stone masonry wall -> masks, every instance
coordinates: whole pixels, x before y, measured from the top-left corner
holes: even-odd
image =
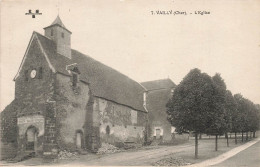
[[[101,98],[95,97],[94,102],[93,110],[94,110],[93,114],[94,126],[99,127],[100,134],[100,138],[101,142],[107,142],[105,143],[115,144],[119,142],[127,142],[143,143],[144,133],[146,122],[146,115],[147,113],[134,110],[130,108]]]
[[[32,120],[35,115],[40,115],[44,117],[46,108],[46,101],[53,97],[54,89],[54,75],[50,69],[48,64],[43,54],[37,41],[37,39],[33,39],[24,63],[18,77],[16,78],[15,85],[15,97],[17,104],[17,114],[18,118],[28,118],[28,120]],[[19,133],[18,142],[19,150],[22,151],[25,149],[26,142],[25,129],[34,124],[29,122],[25,123],[26,122],[21,122],[17,124]],[[37,144],[39,152],[41,152],[43,147],[43,143],[44,139],[43,140],[44,129],[43,132],[38,135]],[[32,70],[36,70],[36,74],[35,78],[31,78],[30,74]]]
[[[84,132],[85,119],[87,110],[87,104],[89,100],[89,88],[87,84],[79,81],[76,88],[72,86],[71,77],[60,74],[57,74],[56,93],[55,91],[56,97],[55,99],[57,104],[56,112],[57,112],[56,118],[57,140],[59,149],[63,149],[76,150],[76,131]],[[81,144],[84,149],[86,144],[83,137]]]

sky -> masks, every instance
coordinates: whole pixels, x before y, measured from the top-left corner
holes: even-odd
[[[50,25],[54,21],[58,14],[66,27],[72,32],[71,47],[115,69],[139,82],[169,78],[177,85],[191,69],[196,68],[212,76],[216,73],[220,73],[228,88],[233,94],[240,93],[245,97],[260,105],[260,0],[254,0],[169,0],[108,0],[104,1],[98,0],[29,0],[25,1],[3,0],[1,4],[1,45],[0,62],[1,78],[0,87],[1,97],[0,106],[1,112],[14,98],[15,87],[13,79],[17,72],[29,42],[31,36],[34,31],[44,34],[43,28]],[[152,15],[152,11],[159,11],[187,12],[187,15]],[[42,14],[33,19],[30,15],[24,15],[30,8],[33,12],[38,8]],[[207,11],[211,14],[196,15],[194,11]]]

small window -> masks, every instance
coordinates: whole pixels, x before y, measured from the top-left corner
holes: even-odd
[[[78,75],[74,73],[72,75],[72,83],[73,87],[76,87],[77,85],[78,79]]]
[[[64,37],[64,33],[62,31],[61,35],[63,39]]]
[[[42,75],[43,71],[42,67],[39,67],[38,70],[38,79],[42,79]]]
[[[106,134],[109,135],[110,133],[110,127],[108,125],[106,128]]]
[[[53,29],[51,29],[51,36],[53,36]]]
[[[26,81],[28,81],[28,70],[25,70],[24,74],[25,80]]]

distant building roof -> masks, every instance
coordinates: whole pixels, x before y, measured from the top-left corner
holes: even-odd
[[[141,83],[148,91],[147,96],[147,100],[146,98],[147,103],[146,107],[149,112],[149,120],[150,120],[152,124],[160,126],[171,126],[169,122],[167,120],[166,105],[172,95],[172,93],[171,89],[176,87],[174,86],[176,86],[169,78],[165,79],[150,81]]]
[[[147,106],[146,104],[147,109],[149,112],[149,121],[150,119],[153,123],[155,120],[155,122],[160,120],[160,121],[168,123],[169,122],[165,119],[167,118],[166,107],[167,102],[168,102],[172,95],[170,89],[156,89],[158,90],[150,91],[148,92],[147,97]]]
[[[51,65],[54,67],[57,72],[67,75],[70,75],[66,69],[66,66],[77,62],[77,66],[80,72],[80,80],[84,81],[90,84],[90,88],[93,95],[99,97],[116,102],[117,103],[125,105],[137,110],[141,111],[145,111],[143,104],[143,93],[145,90],[139,83],[133,80],[119,72],[97,61],[92,58],[77,51],[72,49],[71,52],[71,59],[61,55],[56,52],[56,44],[50,39],[36,32],[35,32],[45,52],[50,60]]]
[[[163,79],[151,81],[144,82],[140,83],[149,91],[152,90],[165,89],[174,88],[176,85],[173,81],[167,78],[168,79]]]

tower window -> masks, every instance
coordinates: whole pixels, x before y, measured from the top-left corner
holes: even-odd
[[[51,29],[51,36],[53,36],[53,29]]]
[[[108,125],[106,128],[106,134],[109,135],[110,133],[110,127]]]
[[[43,71],[42,67],[39,67],[38,70],[38,78],[41,79],[42,79],[42,75]]]
[[[64,37],[64,33],[62,31],[61,36],[63,39]]]
[[[28,70],[25,70],[24,74],[25,78],[25,81],[28,81]]]

